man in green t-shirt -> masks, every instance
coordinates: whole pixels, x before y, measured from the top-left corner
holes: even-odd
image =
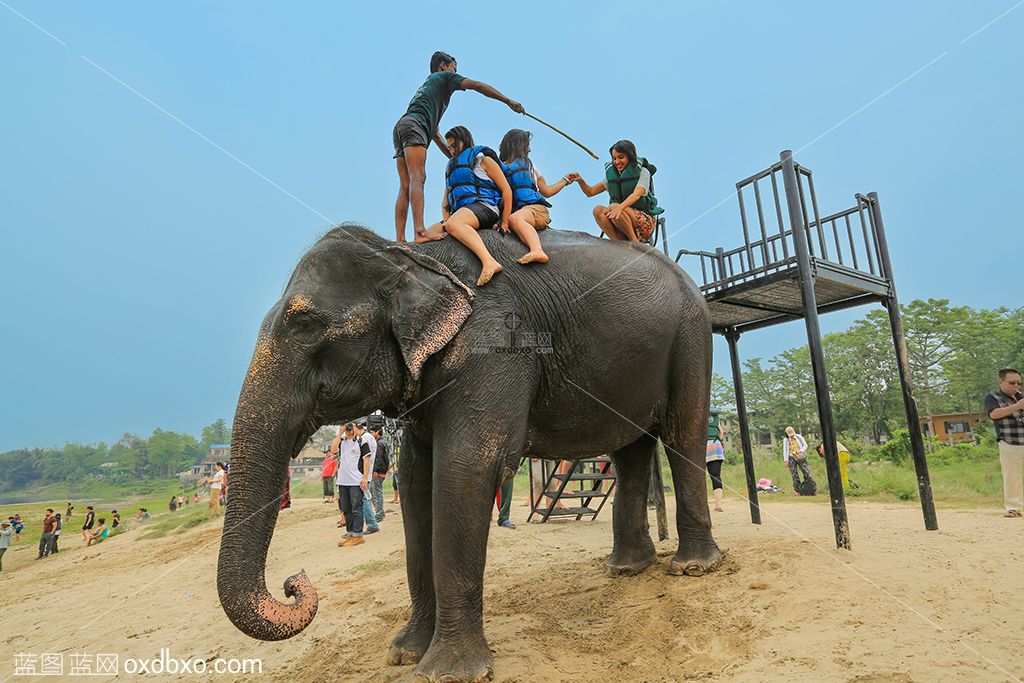
[[[423,195],[425,179],[425,156],[431,138],[449,158],[451,153],[438,128],[440,120],[448,106],[452,94],[458,90],[474,90],[486,96],[504,103],[517,113],[524,113],[524,107],[487,84],[469,79],[456,73],[457,67],[455,58],[439,50],[432,55],[430,63],[431,73],[414,95],[405,113],[394,126],[393,138],[400,188],[395,208],[396,238],[397,242],[405,242],[405,229],[410,202],[412,207],[415,236],[415,242],[420,243],[444,238],[444,232],[430,233],[424,228],[423,210],[424,206]]]

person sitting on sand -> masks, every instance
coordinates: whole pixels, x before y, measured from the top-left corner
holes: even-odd
[[[541,245],[538,232],[548,227],[551,221],[548,209],[551,205],[546,199],[555,195],[574,181],[575,176],[568,174],[552,185],[548,185],[543,176],[537,170],[529,157],[532,134],[526,130],[512,129],[505,134],[499,146],[499,157],[502,163],[502,167],[513,193],[513,212],[510,217],[509,223],[513,231],[528,248],[528,253],[516,261],[520,264],[546,263],[548,258]]]
[[[656,167],[644,158],[638,156],[634,143],[628,140],[620,140],[610,148],[611,162],[606,164],[606,179],[591,186],[576,174],[581,190],[589,198],[607,190],[611,200],[609,206],[596,206],[593,212],[595,220],[609,239],[636,242],[648,242],[656,227],[656,217],[665,211],[658,204],[653,192],[652,176],[656,171]]]
[[[91,531],[86,533],[85,543],[85,547],[98,543],[107,538],[109,532],[109,528],[106,524],[106,518],[99,518],[97,527]]]
[[[445,137],[454,152],[446,171],[446,187],[442,207],[444,218],[441,223],[431,226],[430,231],[445,230],[472,251],[481,261],[482,269],[476,284],[484,287],[503,267],[488,251],[477,231],[492,228],[508,233],[512,207],[512,191],[502,171],[498,155],[488,146],[475,146],[471,132],[463,126],[457,126],[446,132]]]

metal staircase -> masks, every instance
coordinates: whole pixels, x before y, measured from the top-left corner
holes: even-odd
[[[578,521],[588,515],[591,521],[596,518],[614,490],[616,479],[610,458],[605,455],[571,461],[560,461],[540,460],[543,477],[541,491],[535,490],[535,482],[531,472],[530,487],[531,511],[526,522],[532,521],[535,515],[539,516],[539,523],[543,523],[554,517],[574,517]],[[569,468],[563,473],[558,472],[560,462],[569,462]],[[566,507],[558,507],[560,500]]]

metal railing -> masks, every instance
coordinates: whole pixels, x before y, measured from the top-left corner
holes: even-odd
[[[704,294],[795,266],[796,255],[791,224],[787,220],[788,213],[782,179],[783,164],[780,162],[736,183],[736,191],[743,234],[743,245],[730,250],[719,248],[714,252],[680,249],[675,258],[678,263],[682,256],[696,256],[699,261],[702,279],[702,290]],[[795,164],[803,226],[811,258],[820,261],[825,261],[880,278],[885,278],[879,256],[878,236],[870,197],[856,193],[854,206],[822,217],[819,212],[812,171]]]

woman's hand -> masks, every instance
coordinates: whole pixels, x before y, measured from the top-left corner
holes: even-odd
[[[569,172],[564,177],[567,185],[580,180],[581,176],[578,172]]]
[[[620,205],[616,204],[608,209],[606,216],[611,220],[618,220],[623,214],[623,209]]]
[[[498,225],[494,228],[497,229],[504,234],[508,234],[510,231],[510,216],[506,215],[502,215],[501,219]]]

